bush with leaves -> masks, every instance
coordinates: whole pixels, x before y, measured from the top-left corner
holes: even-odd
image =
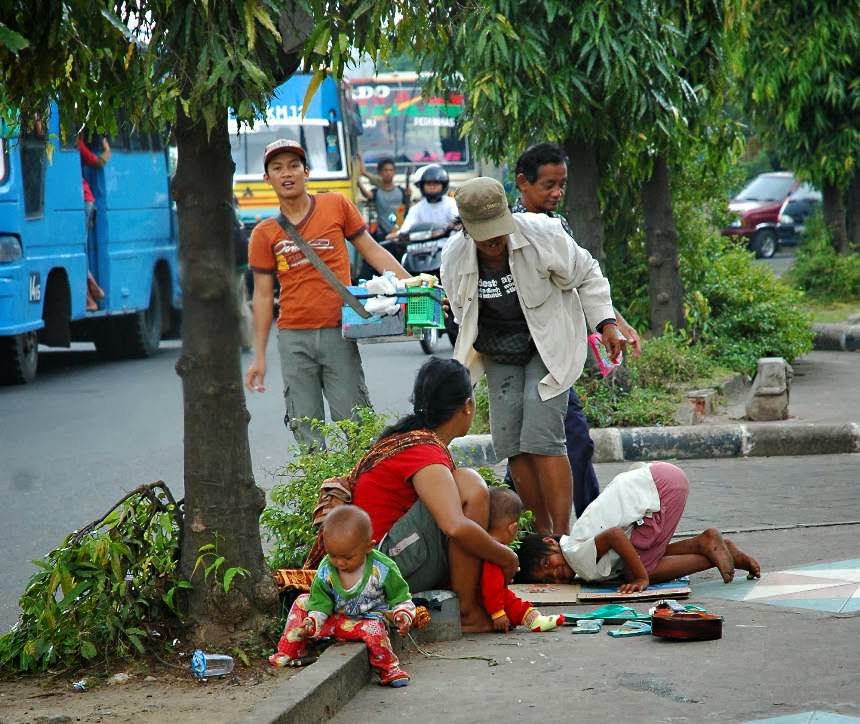
[[[631,372],[632,383],[637,387],[669,390],[707,377],[714,372],[715,364],[700,347],[693,345],[686,335],[670,332],[660,337],[645,340],[642,345],[642,352],[639,358],[630,355],[626,362]]]
[[[275,473],[277,477],[285,481],[274,486],[271,492],[272,504],[264,509],[261,518],[264,539],[272,545],[267,559],[271,568],[300,568],[313,544],[317,532],[312,523],[312,515],[322,482],[329,478],[347,474],[370,448],[387,423],[386,418],[367,408],[359,411],[357,420],[344,420],[332,423],[314,422],[315,428],[320,431],[327,441],[327,449],[321,450],[300,446],[294,459]]]
[[[807,222],[805,234],[796,254],[795,263],[787,276],[795,285],[806,292],[809,297],[821,302],[842,301],[850,301],[860,299],[860,254],[855,251],[844,255],[837,254],[833,245],[821,214],[815,214]]]
[[[767,266],[752,264],[752,255],[744,249],[725,249],[713,256],[703,272],[698,297],[692,297],[697,303],[688,306],[688,330],[714,360],[732,369],[749,373],[755,372],[758,358],[772,356],[782,357],[791,361],[812,349],[811,317],[802,307],[803,295],[775,276]]]
[[[106,662],[144,653],[147,640],[154,627],[171,620],[178,621],[170,610],[168,594],[184,583],[178,580],[177,565],[180,542],[181,518],[172,496],[163,482],[137,488],[100,520],[67,537],[60,546],[35,563],[40,569],[30,580],[19,602],[20,618],[16,625],[0,638],[0,668],[16,671],[43,671],[54,666],[77,667],[98,658]]]

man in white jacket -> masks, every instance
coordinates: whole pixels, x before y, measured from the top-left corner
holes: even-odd
[[[510,214],[502,185],[490,178],[477,178],[463,184],[455,195],[464,229],[451,238],[443,254],[441,276],[455,319],[461,324],[453,356],[468,367],[475,381],[486,372],[490,399],[490,422],[496,456],[509,459],[514,483],[527,508],[532,509],[539,534],[558,535],[569,533],[572,498],[571,469],[566,455],[564,421],[568,390],[581,374],[586,357],[587,323],[600,332],[611,357],[616,359],[625,345],[617,331],[608,282],[589,253],[572,242],[559,221],[538,213]]]

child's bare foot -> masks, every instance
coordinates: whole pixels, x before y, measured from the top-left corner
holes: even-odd
[[[718,569],[725,584],[733,581],[734,571],[734,559],[723,538],[720,532],[714,528],[708,528],[702,534],[702,539],[703,553]]]
[[[728,538],[724,538],[723,540],[733,559],[736,567],[746,571],[752,576],[756,578],[761,578],[761,569],[758,561],[742,551]]]

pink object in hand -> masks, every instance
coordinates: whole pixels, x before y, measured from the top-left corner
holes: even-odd
[[[623,356],[619,353],[617,362],[613,362],[610,358],[608,352],[602,342],[601,334],[593,333],[588,338],[588,343],[593,353],[602,376],[605,377],[611,373],[617,366],[621,364]]]

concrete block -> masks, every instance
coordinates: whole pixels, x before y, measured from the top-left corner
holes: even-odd
[[[686,397],[689,414],[689,424],[693,425],[702,424],[707,416],[712,415],[716,412],[717,404],[717,392],[712,388],[695,390],[687,392]]]
[[[624,461],[624,454],[621,431],[619,428],[601,428],[589,430],[594,446],[593,460],[595,463],[616,462]]]
[[[338,643],[326,649],[317,661],[285,681],[284,686],[256,705],[246,718],[242,720],[245,724],[289,724],[297,722],[312,724],[329,721],[370,680],[370,669],[366,647],[363,642],[351,643]]]
[[[846,326],[841,324],[813,324],[814,340],[814,349],[818,350],[839,351],[845,349],[845,334]]]
[[[790,383],[793,372],[791,367],[783,358],[775,357],[767,357],[758,360],[757,373],[749,392],[746,404],[746,414],[748,419],[755,421],[783,420],[788,418]]]
[[[860,350],[860,325],[855,325],[847,328],[844,335],[843,349],[850,351],[855,351]]]
[[[744,454],[744,431],[740,425],[708,425],[706,426],[695,426],[632,428],[620,430],[624,460],[634,461],[639,460],[691,459],[702,458],[736,457]]]
[[[454,592],[446,590],[433,590],[413,593],[413,600],[419,605],[426,605],[432,619],[425,627],[412,630],[412,636],[420,643],[428,643],[444,641],[459,640],[462,636],[460,618],[459,600]]]
[[[748,455],[752,457],[769,456],[827,454],[839,454],[860,452],[860,427],[855,423],[835,424],[831,425],[807,423],[762,423],[748,425],[750,445]]]
[[[452,441],[450,448],[453,458],[459,465],[472,467],[493,466],[498,462],[492,443],[491,435],[467,435]]]

